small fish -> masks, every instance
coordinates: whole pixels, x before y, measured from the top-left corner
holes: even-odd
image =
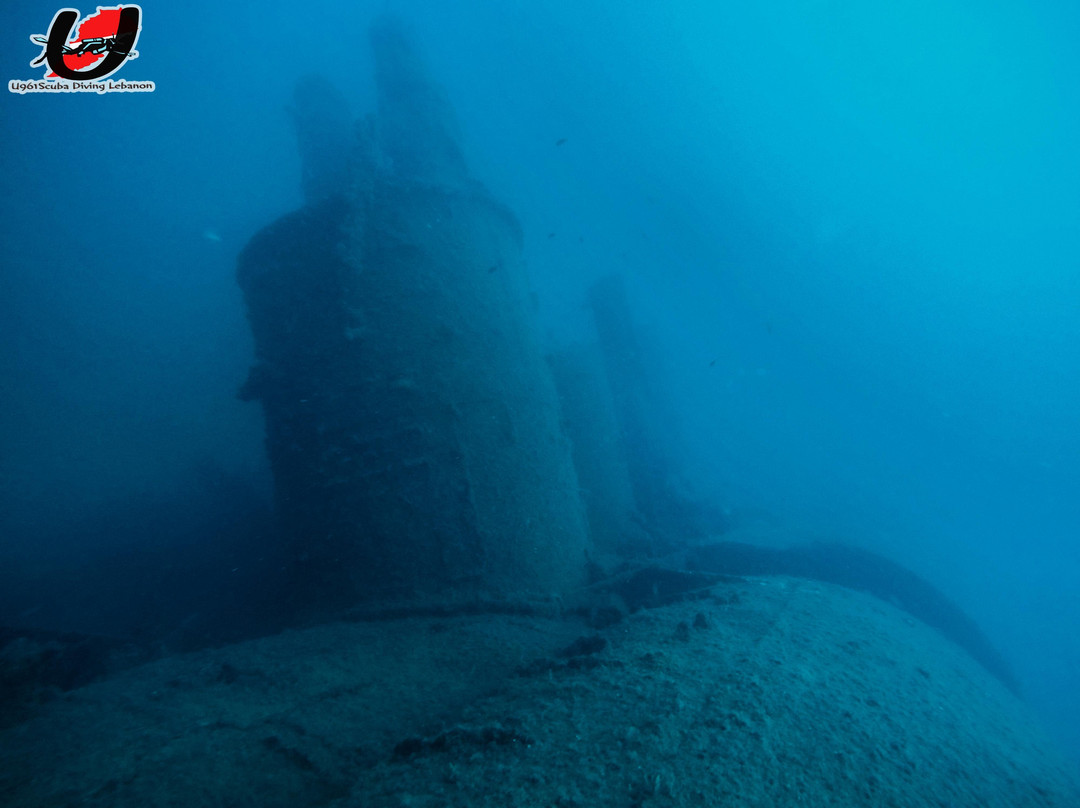
[[[555,145],[558,147],[563,145],[567,142],[567,138],[561,138],[556,141]]]
[[[213,229],[206,229],[203,234],[203,237],[208,240],[219,244],[222,240],[221,236]]]

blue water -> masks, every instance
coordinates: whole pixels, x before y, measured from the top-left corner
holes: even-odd
[[[1080,548],[1080,149],[1080,10],[1064,3],[863,2],[510,2],[234,3],[226,10],[200,0],[189,4],[146,3],[139,53],[119,77],[157,82],[153,95],[0,96],[0,557],[29,576],[112,547],[184,542],[184,515],[205,506],[206,475],[221,474],[264,497],[269,491],[260,412],[233,397],[251,361],[251,340],[234,274],[236,254],[255,230],[301,203],[298,157],[287,108],[296,78],[321,71],[346,94],[357,116],[374,106],[366,23],[387,6],[403,15],[456,108],[471,172],[520,217],[544,330],[553,345],[574,341],[585,327],[584,289],[599,276],[621,271],[662,363],[696,485],[725,506],[793,536],[838,539],[881,552],[931,581],[972,615],[1015,667],[1029,702],[1074,757],[1080,758]],[[30,35],[44,32],[57,7],[33,0],[7,13],[0,54],[3,81],[38,77]],[[153,515],[118,526],[103,515],[148,500]]]

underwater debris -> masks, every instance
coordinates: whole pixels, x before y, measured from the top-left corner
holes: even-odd
[[[371,27],[378,114],[360,128],[351,125],[343,98],[325,79],[307,78],[296,89],[296,119],[306,205],[256,233],[239,257],[238,273],[255,339],[257,364],[240,394],[263,405],[278,515],[290,556],[290,587],[299,609],[336,610],[378,600],[422,600],[449,593],[466,598],[497,592],[534,597],[570,591],[584,581],[588,537],[569,447],[561,438],[557,395],[533,325],[519,222],[468,173],[451,107],[396,20],[384,16]],[[497,284],[484,277],[498,271]]]
[[[596,635],[580,637],[568,646],[557,653],[557,656],[567,658],[595,654],[604,650],[607,645],[607,640],[599,634]]]
[[[411,737],[399,742],[393,750],[393,757],[398,760],[409,759],[421,756],[470,748],[480,748],[494,746],[530,746],[535,742],[527,736],[505,729],[500,726],[487,726],[478,728],[456,727],[431,738]]]

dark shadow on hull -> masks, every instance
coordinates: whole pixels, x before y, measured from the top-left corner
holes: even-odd
[[[1008,663],[992,645],[975,622],[947,597],[932,585],[904,567],[868,551],[835,543],[817,543],[781,549],[765,548],[737,542],[724,542],[695,548],[688,554],[688,567],[697,571],[744,576],[786,575],[822,581],[869,593],[906,611],[960,646],[1018,696],[1019,685]]]

